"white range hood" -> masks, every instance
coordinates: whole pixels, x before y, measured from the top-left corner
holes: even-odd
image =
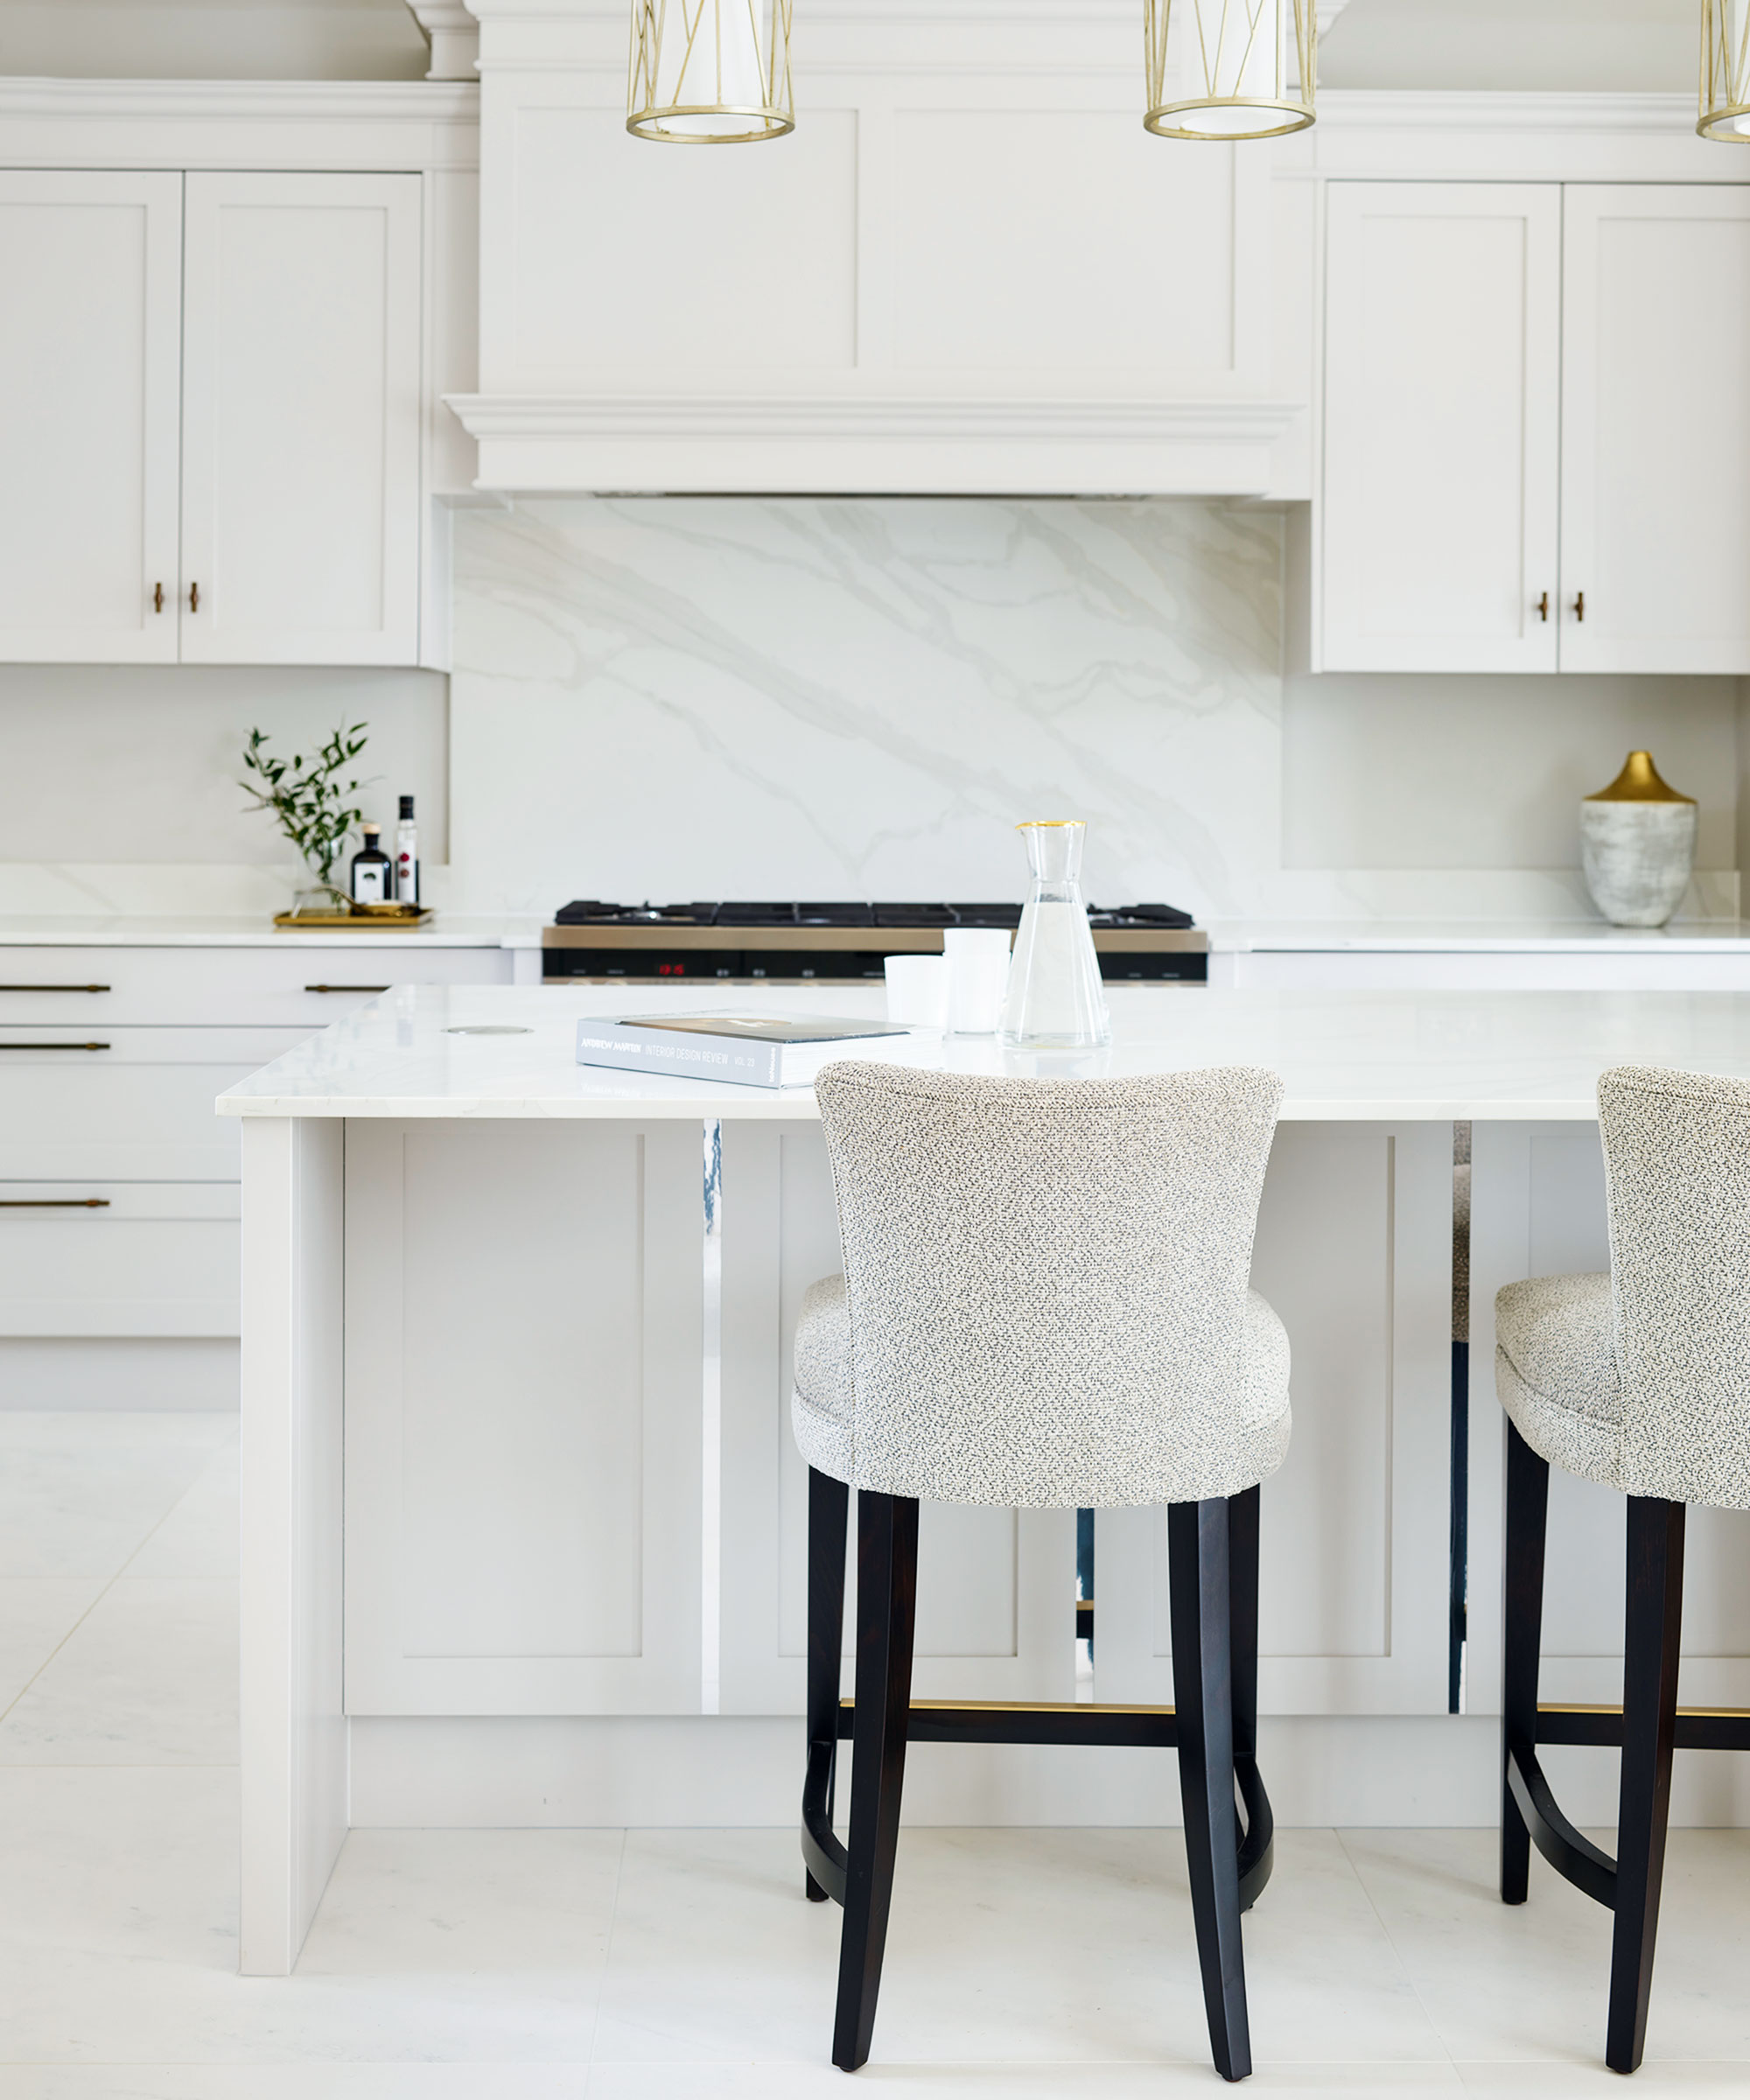
[[[1296,216],[1308,186],[1270,183],[1296,144],[1182,144],[1145,135],[1138,0],[808,0],[794,34],[798,130],[782,141],[699,150],[634,141],[624,131],[627,0],[469,0],[481,32],[481,250],[479,389],[445,398],[480,449],[480,486],[508,492],[693,491],[1304,494],[1307,360],[1271,315],[1284,253],[1297,311],[1312,264]],[[410,0],[431,28],[454,33],[453,7]]]

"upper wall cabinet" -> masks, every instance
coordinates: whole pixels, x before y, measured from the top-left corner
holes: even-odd
[[[421,177],[410,174],[44,173],[0,174],[0,380],[9,408],[0,421],[0,660],[398,664],[419,660]]]
[[[178,417],[183,177],[171,172],[0,172],[0,656],[18,661],[174,662],[178,654]]]
[[[1750,191],[1725,186],[1340,182],[1329,192],[1320,560],[1323,669],[1750,673],[1750,486],[1736,465],[1750,453],[1743,375],[1750,359]]]
[[[190,174],[186,180],[184,340],[181,649],[186,662],[412,663],[418,649],[420,370],[420,178],[412,175]]]
[[[1342,669],[1536,671],[1557,668],[1560,192],[1555,185],[1334,184],[1328,203],[1323,540],[1325,668]]]
[[[1569,185],[1564,192],[1561,668],[1592,672],[1750,673],[1750,190],[1735,186]]]

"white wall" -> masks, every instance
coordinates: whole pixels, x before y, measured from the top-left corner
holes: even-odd
[[[429,61],[427,46],[403,0],[0,0],[0,73],[22,76],[186,79],[416,79],[425,77]]]
[[[1281,519],[1264,510],[1190,501],[628,499],[544,500],[457,517],[452,901],[471,910],[549,912],[567,896],[1011,897],[1023,872],[1012,824],[1025,816],[1075,814],[1088,820],[1088,884],[1096,900],[1168,899],[1208,916],[1586,913],[1578,873],[1577,800],[1613,776],[1631,744],[1650,746],[1674,782],[1701,798],[1709,909],[1735,909],[1738,694],[1732,680],[1280,678]]]
[[[1634,92],[1692,92],[1696,82],[1700,8],[1697,0],[1348,0],[1339,19],[1321,38],[1320,84],[1332,88]]]
[[[392,826],[400,792],[416,795],[424,856],[437,864],[447,857],[447,680],[422,671],[0,665],[0,913],[234,912],[285,908],[297,857],[239,788],[242,747],[257,725],[285,755],[304,751],[340,723],[367,722],[369,739],[357,766],[367,816]]]

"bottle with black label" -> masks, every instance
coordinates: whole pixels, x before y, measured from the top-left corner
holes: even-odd
[[[361,826],[363,845],[351,861],[351,897],[354,904],[382,904],[394,901],[393,863],[379,844],[380,827],[368,822]]]
[[[396,834],[395,895],[398,902],[417,906],[419,900],[419,868],[416,824],[415,821],[415,799],[410,794],[399,797],[399,819]]]

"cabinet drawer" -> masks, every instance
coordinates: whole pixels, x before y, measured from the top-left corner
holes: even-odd
[[[512,982],[512,956],[497,948],[438,948],[410,942],[387,947],[358,936],[318,946],[296,936],[279,948],[173,948],[0,947],[0,1033],[16,1025],[200,1026],[324,1026],[383,986],[397,984],[490,984]]]
[[[0,1336],[234,1336],[239,1333],[240,1194],[235,1186],[0,1180]]]
[[[304,1039],[308,1030],[0,1026],[0,1180],[65,1180],[88,1175],[118,1180],[234,1181],[238,1178],[240,1142],[234,1118],[218,1116],[214,1105],[219,1093]]]

